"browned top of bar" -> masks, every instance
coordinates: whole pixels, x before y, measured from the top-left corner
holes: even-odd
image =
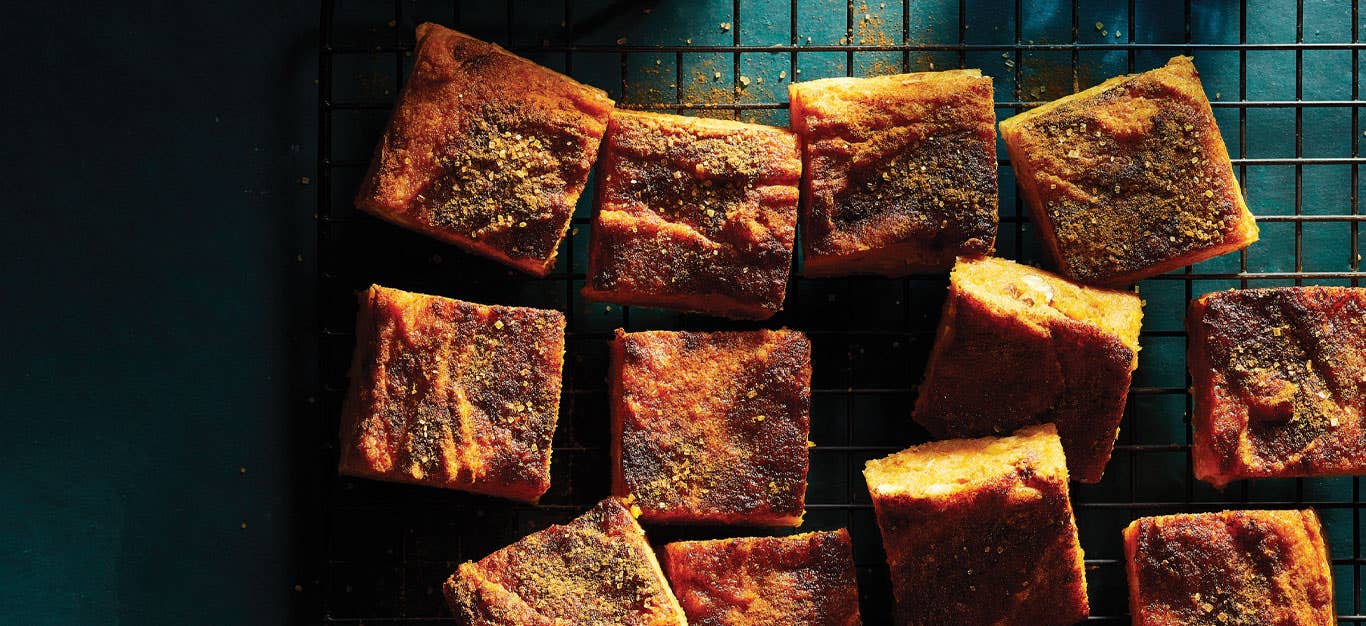
[[[860,624],[857,583],[848,531],[841,529],[833,532],[816,532],[784,537],[764,537],[675,542],[665,546],[665,566],[679,600],[692,624],[712,624],[732,626],[856,626]]]
[[[867,464],[865,474],[890,566],[898,624],[1072,624],[1089,614],[1084,583],[1083,563],[1069,501],[1064,456],[1054,425],[1030,426],[1011,437],[938,441],[917,446]]]
[[[686,626],[685,616],[675,600],[639,525],[618,500],[610,497],[568,524],[553,526],[526,537],[476,562],[463,564],[445,583],[445,594],[454,614],[470,626],[511,626],[515,624],[612,624],[626,626]]]
[[[375,286],[362,295],[357,331],[357,348],[343,420],[341,470],[347,474],[472,491],[532,501],[548,488],[551,441],[558,413],[565,321],[558,311],[516,307],[487,306]]]
[[[732,121],[637,112],[616,111],[612,116],[602,158],[586,295],[600,300],[685,309],[736,317],[767,318],[781,308],[795,237],[797,189],[801,168],[796,136],[787,130]]]
[[[851,255],[905,243],[915,243],[926,261],[947,268],[958,255],[978,256],[992,253],[997,223],[997,170],[992,81],[977,70],[955,70],[863,78],[833,78],[790,84],[793,126],[804,139],[806,207],[802,244],[808,255]]]
[[[595,157],[613,102],[602,92],[487,43],[434,24],[418,26],[415,64],[356,200],[359,207],[425,233],[461,244],[540,275],[548,272]]]
[[[1126,283],[1246,245],[1257,239],[1257,228],[1246,208],[1215,120],[1190,58],[1176,57],[1163,67],[1145,73],[1114,78],[1098,86],[1003,121],[1000,128],[1022,185],[1041,225],[1046,240],[1063,273],[1080,281],[1097,284]]]
[[[614,352],[617,396],[613,416],[620,434],[615,494],[628,496],[646,521],[672,521],[796,525],[803,515],[808,464],[810,343],[800,332],[763,330],[750,332],[618,332]]]
[[[1300,511],[1233,511],[1140,518],[1125,529],[1132,611],[1138,626],[1180,624],[1192,626],[1248,626],[1274,624],[1285,626],[1321,626],[1335,623],[1330,566],[1317,515],[1308,509]]]
[[[1366,337],[1366,289],[1341,287],[1289,287],[1218,292],[1206,295],[1192,305],[1188,321],[1192,339],[1190,365],[1196,391],[1195,416],[1197,475],[1220,484],[1241,477],[1355,473],[1366,469]]]

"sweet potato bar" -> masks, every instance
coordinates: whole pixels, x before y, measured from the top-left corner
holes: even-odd
[[[867,463],[864,474],[870,492],[890,569],[898,624],[1025,624],[1038,625],[1071,624],[1085,618],[1089,612],[1084,580],[1083,560],[1068,494],[1068,477],[1063,450],[1053,424],[1028,427],[1004,438],[961,439],[926,443]]]
[[[804,275],[835,276],[862,272],[898,276],[913,272],[947,270],[958,256],[984,256],[992,253],[997,229],[997,163],[992,81],[977,70],[955,70],[863,78],[831,78],[790,84],[793,126],[803,139],[803,227]]]
[[[1286,287],[1227,291],[1205,295],[1192,303],[1186,322],[1190,337],[1188,361],[1194,392],[1193,436],[1194,471],[1197,477],[1220,487],[1236,479],[1264,477],[1322,476],[1366,473],[1366,289],[1342,287]]]
[[[794,245],[801,160],[796,136],[787,130],[741,122],[660,114],[618,111],[612,115],[599,168],[596,215],[591,235],[588,276],[582,293],[591,299],[623,304],[670,308],[744,319],[766,319],[782,308]]]
[[[848,531],[842,529],[832,532],[815,532],[783,537],[760,537],[678,542],[667,544],[664,549],[664,567],[675,593],[692,625],[712,624],[730,626],[854,626],[860,625],[857,582]]]
[[[618,330],[611,352],[613,492],[638,509],[645,522],[771,525],[796,526],[803,517],[808,459],[810,388],[810,344],[803,334],[790,330],[710,333],[660,331],[629,333]]]
[[[552,526],[526,537],[475,562],[463,563],[443,586],[447,601],[458,622],[465,626],[567,626],[573,624],[628,626],[687,626],[685,616],[672,593],[641,528],[620,501],[610,497],[568,524]]]
[[[1329,626],[1335,623],[1330,565],[1318,517],[1312,510],[1258,511],[1254,510],[1139,518],[1123,530],[1132,616],[1134,626],[1229,626],[1274,624],[1280,626]]]
[[[342,413],[340,472],[355,476],[462,490],[528,501],[538,499],[548,489],[552,438],[558,414],[566,319],[559,311],[483,305],[375,286],[362,295],[350,387]]]
[[[356,199],[356,206],[384,219],[510,265],[534,275],[545,275],[553,268],[558,246],[568,227],[573,208],[584,187],[614,103],[604,93],[510,53],[499,47],[431,23],[418,26],[414,65]]]
[[[998,258],[962,260],[955,266],[935,343],[914,409],[913,418],[939,439],[1006,434],[1028,424],[1051,422],[1057,425],[1072,479],[1084,482],[1099,482],[1113,450],[1139,348],[1137,340],[1142,313],[1140,299],[1132,293],[1076,285],[1046,272]]]
[[[1043,239],[1061,274],[1088,284],[1122,285],[1245,247],[1256,240],[1259,233],[1234,176],[1229,157],[1191,58],[1176,57],[1163,67],[1144,73],[1113,78],[1099,85],[1002,121],[999,127],[1019,183]]]

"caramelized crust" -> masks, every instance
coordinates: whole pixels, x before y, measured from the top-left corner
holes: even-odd
[[[1000,129],[1024,196],[1059,271],[1072,279],[1091,284],[1122,285],[1242,248],[1257,240],[1258,230],[1243,198],[1222,138],[1190,57],[1174,57],[1166,66],[1144,73],[1113,78],[1097,86],[1000,122]]]
[[[583,624],[632,626],[687,626],[686,618],[666,581],[641,528],[620,501],[610,497],[568,524],[551,526],[491,554],[477,562],[463,563],[444,585],[445,597],[458,622],[466,626],[569,626]]]
[[[1062,447],[1052,424],[1025,428],[1010,437],[939,441],[916,446],[884,458],[869,461],[864,471],[887,556],[896,603],[896,623],[904,625],[974,624],[1027,624],[1039,626],[1073,624],[1089,614],[1082,557],[1068,495],[1067,474]]]
[[[1076,285],[1049,273],[1002,259],[989,258],[959,261],[954,269],[936,340],[912,416],[938,439],[1006,434],[1026,425],[1048,422],[1056,423],[1073,480],[1098,483],[1113,450],[1139,348],[1137,340],[1141,316],[1141,301],[1135,294]]]
[[[623,304],[671,308],[742,319],[766,319],[782,308],[792,256],[801,165],[796,136],[783,129],[731,121],[637,112],[617,111],[612,115],[599,172],[596,216],[591,236],[588,276],[582,294],[592,299]]]
[[[832,78],[790,84],[792,126],[803,138],[803,227],[804,275],[833,276],[864,272],[893,276],[949,269],[957,256],[977,257],[992,254],[996,234],[998,186],[992,80],[975,69],[861,78]]]
[[[1328,626],[1335,623],[1330,564],[1317,514],[1308,509],[1300,511],[1233,511],[1140,518],[1124,529],[1131,611],[1135,626]]]
[[[849,535],[846,529],[831,532],[815,532],[783,537],[764,537],[675,542],[664,547],[664,568],[691,625],[742,626],[860,626],[857,583]]]
[[[1358,474],[1366,472],[1366,289],[1342,287],[1288,287],[1218,292],[1193,301],[1187,321],[1190,340],[1188,361],[1193,383],[1194,470],[1197,477],[1221,488],[1230,481],[1246,478]]]
[[[629,333],[618,330],[612,350],[613,493],[639,509],[643,521],[665,523],[702,523],[799,526],[803,515],[807,472],[811,367],[809,342],[803,334],[790,330],[704,333],[660,331]]]
[[[418,26],[414,66],[356,199],[356,206],[384,219],[543,277],[554,267],[556,253],[597,152],[613,103],[605,93],[510,53],[499,47],[431,23]]]
[[[463,490],[528,501],[537,500],[548,488],[552,438],[558,414],[566,321],[560,312],[528,308],[488,306],[374,286],[362,295],[350,387],[342,415],[340,472],[353,476]]]

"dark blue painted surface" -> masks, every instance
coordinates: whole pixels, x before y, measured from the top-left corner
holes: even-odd
[[[309,311],[292,308],[311,276],[313,188],[299,183],[315,169],[316,7],[313,3],[151,3],[123,8],[83,2],[41,2],[7,7],[0,28],[6,60],[4,141],[0,145],[5,205],[0,230],[5,358],[0,361],[0,406],[6,438],[0,492],[0,622],[9,624],[280,623],[296,595],[291,519],[300,502],[291,484],[291,387],[297,383],[291,342]]]

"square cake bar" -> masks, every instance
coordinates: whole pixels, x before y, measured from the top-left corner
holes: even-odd
[[[1069,497],[1067,472],[1062,447],[1053,424],[1027,427],[1008,437],[936,441],[867,462],[864,472],[890,568],[897,624],[1026,624],[1040,626],[1069,625],[1086,618],[1089,613],[1083,559]]]
[[[610,497],[567,524],[550,526],[499,550],[478,561],[461,564],[444,585],[444,593],[452,613],[463,626],[565,626],[583,624],[622,626],[688,626],[685,615],[677,602],[639,525],[620,501]]]
[[[740,319],[766,319],[782,309],[793,255],[801,165],[797,136],[788,130],[734,121],[617,110],[612,116],[599,165],[596,210],[590,241],[589,266],[583,294],[590,299],[628,305],[660,307]]]
[[[815,277],[870,273],[899,276],[914,272],[947,270],[958,256],[974,257],[992,254],[997,230],[998,192],[995,121],[992,80],[976,70],[954,70],[861,78],[830,78],[790,84],[792,127],[802,136],[804,153],[802,231],[805,275]]]
[[[558,415],[564,347],[565,318],[561,312],[521,307],[488,306],[435,296],[407,292],[375,285],[362,295],[350,384],[342,415],[340,472],[354,476],[475,492],[533,502],[549,488],[551,443]]]
[[[950,285],[933,350],[914,407],[913,418],[937,438],[952,438],[1007,434],[1027,424],[1056,423],[1073,481],[1099,482],[1115,444],[1139,350],[1138,337],[1142,314],[1140,297],[1132,293],[1078,285],[1050,273],[999,258],[960,260],[950,275]]]
[[[791,330],[711,333],[659,331],[628,333],[618,330],[611,352],[613,493],[639,509],[642,521],[660,523],[730,524],[797,526],[803,518],[807,475],[811,368],[810,344],[803,334]]]
[[[1258,227],[1244,200],[1227,151],[1191,58],[1182,56],[1155,70],[1116,78],[1002,121],[999,127],[1020,187],[1047,249],[1060,273],[1071,279],[1090,284],[1120,286],[1246,247],[1258,239]]]
[[[1145,517],[1134,521],[1123,531],[1132,617],[1134,626],[1228,626],[1274,624],[1280,626],[1331,626],[1335,623],[1331,569],[1319,519],[1312,510],[1255,510]]]
[[[414,65],[356,198],[356,206],[378,217],[541,277],[549,273],[594,160],[614,104],[601,89],[587,86],[491,44],[435,24],[418,25]]]
[[[1190,338],[1188,360],[1194,398],[1193,427],[1193,456],[1195,476],[1220,488],[1237,479],[1306,476],[1329,476],[1366,473],[1366,288],[1314,286],[1235,290],[1210,293],[1192,302],[1186,323]]]
[[[664,566],[675,593],[691,624],[712,624],[732,626],[859,626],[860,622],[857,582],[849,535],[845,528],[835,531],[813,532],[783,537],[749,537],[669,543],[664,548]]]

